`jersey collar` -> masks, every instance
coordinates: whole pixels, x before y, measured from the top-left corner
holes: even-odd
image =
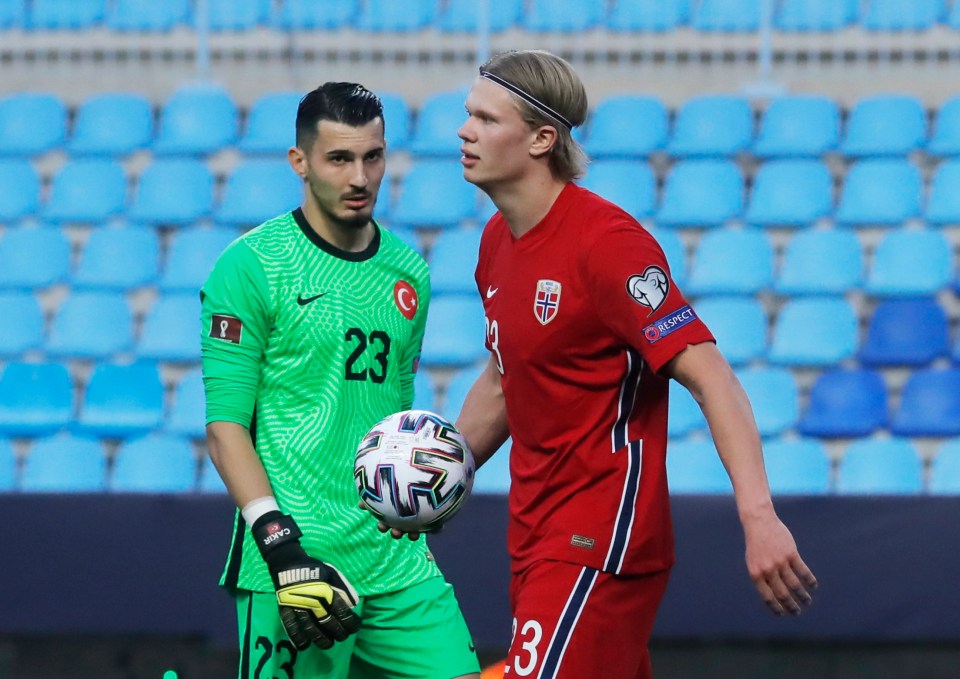
[[[348,261],[361,262],[372,258],[379,250],[381,238],[379,225],[373,220],[374,235],[369,244],[364,250],[357,252],[351,252],[340,249],[322,238],[309,224],[301,208],[297,207],[292,213],[293,217],[303,233],[315,245],[332,256]]]

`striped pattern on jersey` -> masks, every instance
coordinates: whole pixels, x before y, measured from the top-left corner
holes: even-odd
[[[562,663],[564,655],[581,614],[585,607],[590,593],[593,588],[598,576],[599,571],[584,566],[566,602],[545,654],[537,679],[555,679]]]

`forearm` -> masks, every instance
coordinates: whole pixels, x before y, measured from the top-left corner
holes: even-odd
[[[465,437],[474,455],[475,461],[478,467],[484,463],[499,449],[509,436],[504,398],[500,381],[500,376],[495,363],[490,361],[467,394],[456,422],[457,427]]]
[[[247,428],[235,423],[223,421],[215,421],[207,425],[206,430],[208,447],[211,459],[236,505],[241,509],[253,500],[274,494],[261,461],[255,450]]]

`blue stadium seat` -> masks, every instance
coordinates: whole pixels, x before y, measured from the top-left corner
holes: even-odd
[[[20,487],[22,491],[41,493],[100,492],[106,489],[106,459],[101,442],[95,439],[64,434],[38,439],[24,459]]]
[[[484,345],[485,332],[483,308],[476,294],[472,295],[445,295],[432,300],[425,330],[425,336],[422,349],[422,365],[431,366],[451,366],[471,364],[487,354]]]
[[[67,149],[72,157],[92,155],[97,156],[121,156],[149,146],[153,133],[153,114],[151,102],[144,96],[130,92],[94,94],[85,99],[77,111],[72,135],[67,144]]]
[[[820,374],[811,388],[808,406],[799,423],[799,430],[803,435],[821,438],[856,437],[866,437],[886,426],[888,418],[887,391],[882,375],[877,371],[866,369],[842,370],[844,369],[827,370]]]
[[[919,98],[909,95],[874,95],[859,100],[851,111],[846,127],[846,133],[840,145],[840,152],[850,157],[905,155],[920,148],[925,143],[927,134],[926,112]]]
[[[775,323],[772,342],[768,358],[770,363],[777,365],[805,367],[828,366],[852,357],[858,345],[858,322],[856,313],[850,303],[844,299],[826,298],[802,298],[788,300],[783,306]]]
[[[477,471],[473,488],[473,493],[484,494],[500,494],[505,495],[509,493],[511,479],[509,465],[512,439],[508,439],[489,460]]]
[[[668,32],[687,24],[690,17],[690,0],[633,0],[629,2],[619,2],[615,3],[607,20],[607,29],[612,31],[647,32]]]
[[[207,15],[205,23],[210,30],[215,32],[232,31],[244,31],[253,29],[267,24],[270,18],[273,4],[271,0],[247,0],[240,2],[233,0],[206,0]],[[199,3],[191,14],[191,21],[194,26],[200,25],[202,19],[199,15]]]
[[[18,462],[12,446],[9,440],[4,439],[0,439],[0,492],[8,492],[17,489],[19,485],[19,475]]]
[[[737,218],[742,213],[744,202],[744,181],[741,172],[734,162],[727,160],[687,160],[676,163],[668,174],[662,196],[661,204],[654,220],[657,225],[679,228],[690,227],[698,228],[719,226],[728,220]]]
[[[753,130],[753,115],[747,100],[739,97],[720,95],[704,95],[691,98],[682,105],[678,113],[668,151],[672,156],[685,157],[730,156],[746,150],[752,145]]]
[[[113,469],[108,488],[113,492],[140,493],[177,493],[192,492],[196,487],[198,471],[198,460],[191,443],[186,439],[175,435],[155,433],[121,443],[115,454]]]
[[[464,108],[467,92],[459,89],[453,91],[437,92],[426,97],[416,114],[416,123],[409,146],[410,152],[420,155],[437,155],[458,157],[461,143],[457,133],[467,118]]]
[[[127,365],[100,363],[95,365],[86,388],[85,396],[78,420],[77,429],[83,433],[108,438],[123,438],[145,434],[160,427],[162,420],[164,390],[157,365],[149,362],[139,362]]]
[[[833,150],[839,142],[840,128],[840,111],[836,102],[824,96],[808,95],[795,95],[774,98],[764,112],[759,132],[752,152],[760,158],[818,156]]]
[[[952,29],[956,29],[960,28],[960,5],[953,3],[948,15],[945,23]]]
[[[329,30],[342,28],[353,21],[359,10],[359,0],[325,0],[321,3],[314,0],[285,0],[280,6],[277,22],[280,27],[286,30]]]
[[[697,434],[707,431],[707,425],[705,417],[699,405],[687,389],[682,385],[674,380],[669,381],[668,436],[672,439],[680,438],[693,434]]]
[[[450,0],[442,7],[436,23],[438,29],[444,32],[454,32],[474,34],[479,29],[480,21],[478,14],[482,3],[478,3],[474,0]],[[512,28],[518,24],[523,14],[523,0],[499,0],[496,5],[495,12],[492,5],[486,20],[489,31],[500,32]]]
[[[922,492],[922,466],[918,453],[910,441],[903,439],[864,439],[855,441],[848,446],[839,463],[837,489],[838,494],[853,495],[908,495]]]
[[[928,488],[931,494],[944,495],[960,495],[960,439],[952,439],[942,445],[931,463]]]
[[[201,463],[200,476],[198,488],[199,492],[204,493],[219,493],[226,494],[227,490],[219,474],[208,455],[204,455]]]
[[[732,485],[711,439],[704,440],[687,440],[668,443],[666,462],[668,484],[671,494],[733,494]]]
[[[401,181],[400,192],[391,216],[391,222],[412,227],[452,227],[462,221],[476,217],[477,195],[475,187],[463,179],[459,162],[451,160],[421,160],[413,165]],[[437,201],[437,196],[443,196],[443,201]]]
[[[607,157],[644,157],[664,148],[668,137],[668,113],[663,103],[657,97],[629,94],[609,96],[601,100],[589,118],[589,129],[583,146],[588,155],[595,159]]]
[[[235,142],[238,132],[238,114],[236,106],[226,90],[216,85],[198,84],[182,86],[168,98],[162,108],[158,136],[152,147],[153,153],[163,155],[194,155],[211,154]]]
[[[55,94],[40,92],[6,94],[0,101],[0,156],[9,155],[31,156],[38,155],[62,146],[65,142],[67,110],[63,101]]]
[[[6,229],[0,239],[0,288],[12,288],[25,289],[44,288],[65,281],[69,273],[71,262],[71,244],[60,228],[42,227],[22,227]]]
[[[912,372],[902,390],[900,406],[894,416],[891,427],[893,433],[900,436],[936,436],[940,437],[960,435],[960,367],[949,369],[926,369]]]
[[[945,310],[933,299],[886,300],[881,302],[870,317],[867,334],[859,353],[861,363],[872,366],[925,366],[949,353],[949,325]]]
[[[777,440],[766,443],[764,447],[764,461],[771,492],[775,495],[823,495],[831,491],[831,463],[824,445],[819,441],[807,439],[798,440]]]
[[[478,259],[479,246],[482,229],[476,228],[457,228],[442,232],[438,235],[432,246],[430,254],[431,283],[433,295],[453,293],[476,294],[477,290],[474,275]]]
[[[127,290],[153,284],[157,278],[159,262],[159,239],[154,229],[131,226],[100,228],[91,232],[85,246],[76,272],[71,281],[75,289],[94,288]]]
[[[392,0],[366,0],[361,6],[361,10],[355,21],[355,27],[360,30],[366,31],[398,33],[423,30],[432,24],[438,12],[439,0],[409,0],[400,4]]]
[[[136,347],[136,353],[139,357],[170,362],[177,361],[198,361],[200,357],[200,316],[201,312],[199,295],[195,293],[181,293],[160,296],[146,313],[139,341]]]
[[[166,0],[160,3],[153,0],[115,0],[109,4],[106,19],[106,25],[114,31],[167,32],[180,25],[186,23],[189,17],[190,0]]]
[[[28,160],[16,158],[6,159],[0,158],[0,222],[9,223],[34,215],[38,211],[40,192],[40,180],[36,171]]]
[[[899,0],[871,0],[861,20],[862,27],[869,31],[920,31],[929,29],[943,17],[945,8],[944,0],[913,0],[906,2]]]
[[[292,169],[286,160],[248,159],[239,162],[228,176],[221,203],[214,213],[214,220],[220,224],[230,226],[252,227],[297,208],[303,200],[304,182]]]
[[[761,0],[701,0],[692,18],[692,25],[695,30],[713,32],[754,32],[758,30],[761,10]]]
[[[437,412],[435,395],[436,396],[432,381],[427,370],[418,370],[414,377],[414,398],[412,406],[415,409]]]
[[[0,2],[0,30],[4,30],[22,27],[25,21],[26,13],[25,3],[21,0],[4,0]],[[0,480],[6,477],[0,471]],[[0,489],[3,489],[3,480],[0,481]]]
[[[686,249],[680,237],[676,232],[663,229],[657,229],[649,228],[648,230],[661,247],[667,260],[672,280],[678,285],[682,287],[686,284],[687,276]]]
[[[385,141],[390,152],[406,148],[410,140],[412,115],[409,107],[402,94],[389,92],[377,93],[382,103],[385,129]]]
[[[585,177],[579,181],[580,185],[614,203],[633,216],[639,219],[654,212],[656,201],[656,179],[653,171],[647,163],[639,160],[613,159],[601,159],[591,163]]]
[[[152,161],[140,176],[133,203],[128,213],[130,219],[152,225],[185,225],[208,215],[212,208],[214,179],[209,169],[199,160],[183,158],[165,158]]]
[[[960,95],[947,99],[941,106],[936,115],[934,129],[926,149],[928,153],[938,156],[953,156],[960,155]],[[960,28],[960,5],[955,5],[954,13],[958,16],[958,28]]]
[[[848,226],[892,226],[920,215],[920,198],[922,194],[922,180],[918,168],[906,160],[884,159],[866,159],[854,163],[847,173],[835,217],[838,223]]]
[[[295,144],[295,127],[294,123],[302,93],[292,92],[272,92],[262,95],[254,101],[249,110],[245,130],[236,147],[245,154],[275,154],[284,158],[288,149]]]
[[[775,27],[781,31],[790,32],[831,32],[840,30],[847,27],[856,21],[859,7],[859,0],[783,0],[775,19]]]
[[[22,363],[12,362],[7,364],[0,376],[0,434],[11,437],[32,437],[50,434],[67,426],[73,418],[74,392],[69,371],[65,365],[56,363]]]
[[[28,351],[40,348],[44,340],[44,318],[39,302],[31,292],[0,292],[0,319],[17,319],[17,323],[7,322],[0,324],[0,357],[16,358]]]
[[[50,198],[42,213],[46,219],[57,222],[99,224],[124,212],[127,190],[127,180],[122,166],[117,160],[96,158],[88,159],[67,160],[54,179]]]
[[[106,0],[32,0],[28,5],[27,27],[33,30],[75,30],[91,28],[104,21],[106,6]]]
[[[527,31],[575,33],[588,30],[596,27],[604,22],[606,11],[606,3],[602,0],[531,0],[523,21],[523,26]]]
[[[437,412],[451,421],[455,420],[459,414],[468,392],[487,364],[486,361],[480,361],[473,364],[458,368],[452,373],[444,391],[443,402],[443,408]]]
[[[774,287],[779,294],[792,296],[805,295],[838,295],[857,289],[862,285],[864,266],[862,247],[857,235],[851,231],[833,229],[829,230],[804,229],[793,236],[787,245],[779,272]]]
[[[865,289],[868,293],[879,296],[908,296],[933,295],[949,284],[952,271],[952,248],[943,233],[929,229],[919,230],[902,230],[892,230],[885,234],[877,247],[866,281]]]
[[[200,368],[194,368],[184,373],[179,380],[175,388],[173,401],[167,413],[164,429],[171,433],[192,438],[201,439],[205,437],[205,392]]]
[[[192,228],[175,233],[168,247],[166,260],[158,286],[162,292],[191,291],[198,293],[220,255],[227,246],[239,236],[238,232],[228,228],[219,227],[215,228]]]
[[[833,214],[833,179],[826,165],[818,160],[804,159],[773,160],[760,166],[754,179],[751,200],[745,216],[747,222],[754,225],[775,227],[779,226],[800,227]]]
[[[736,373],[751,403],[760,435],[765,438],[779,436],[796,425],[799,417],[799,397],[796,379],[789,369],[761,367],[741,370]]]
[[[718,347],[728,362],[734,365],[744,364],[764,356],[767,349],[767,317],[762,305],[757,299],[745,297],[707,297],[699,300],[694,306],[697,313],[716,338]]]
[[[925,221],[941,226],[945,225],[960,224],[960,159],[955,158],[946,161],[939,165],[934,174],[931,184],[929,197],[924,214]]]
[[[130,349],[132,345],[133,316],[125,297],[120,292],[96,291],[78,291],[70,294],[62,303],[54,317],[45,350],[49,356],[60,358],[89,359],[101,359]]]
[[[757,293],[770,287],[773,274],[773,249],[770,241],[762,229],[745,228],[741,229],[722,229],[708,232],[700,238],[695,251],[692,269],[687,285],[687,292],[696,295],[748,295]]]

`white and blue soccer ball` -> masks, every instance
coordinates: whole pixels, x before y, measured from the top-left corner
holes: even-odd
[[[408,410],[393,414],[374,425],[364,437],[357,450],[354,475],[360,497],[366,508],[390,527],[410,532],[429,532],[437,529],[452,517],[461,508],[472,489],[475,473],[474,459],[465,439],[453,424],[435,413],[422,410]]]

